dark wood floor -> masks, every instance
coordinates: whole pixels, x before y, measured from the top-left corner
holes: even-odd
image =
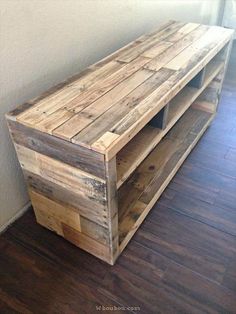
[[[32,209],[9,228],[0,238],[0,313],[90,313],[99,313],[99,306],[110,307],[130,307],[129,311],[120,309],[115,313],[236,313],[236,46],[231,60],[225,82],[218,116],[189,157],[164,193],[115,265],[111,267],[36,224]]]

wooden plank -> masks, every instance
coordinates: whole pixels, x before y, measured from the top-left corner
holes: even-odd
[[[227,31],[221,28],[216,26],[212,26],[211,28],[207,30],[205,34],[203,34],[200,38],[195,41],[188,47],[181,52],[175,57],[166,64],[165,63],[165,67],[174,70],[178,71],[179,70],[183,70],[186,66],[188,64],[192,62],[192,58],[196,58],[196,55],[200,54],[202,55],[206,55],[206,53],[210,53],[212,48],[216,45],[223,40],[223,44],[217,52],[224,46],[229,39],[229,37],[226,37]],[[226,41],[224,40],[227,39]]]
[[[142,55],[143,56],[151,59],[162,53],[164,51],[171,46],[172,46],[172,43],[164,41],[159,41],[158,43],[153,46],[149,49],[143,52]]]
[[[139,57],[131,63],[124,66],[119,70],[112,74],[108,77],[98,81],[96,84],[92,85],[90,89],[73,98],[73,100],[66,103],[62,101],[65,112],[62,116],[60,120],[60,124],[62,124],[68,120],[71,116],[66,111],[72,111],[73,113],[77,113],[81,111],[117,85],[118,84],[140,69],[143,65],[149,61],[149,59],[143,57]],[[44,116],[43,118],[39,111],[34,114],[31,111],[29,120],[25,119],[20,122],[31,126],[32,124],[36,128],[45,130],[44,126],[44,120],[46,124],[47,123]],[[51,131],[59,125],[52,125],[51,129],[46,125],[47,131]],[[57,114],[57,111],[54,110],[56,106],[53,106],[53,115]],[[53,117],[49,118],[54,121]],[[48,114],[48,110],[46,114]]]
[[[80,95],[85,93],[88,88],[96,84],[99,79],[103,79],[110,76],[113,72],[113,74],[117,71],[122,68],[122,64],[115,61],[111,61],[103,66],[98,68],[94,66],[92,71],[89,72],[88,75],[82,76],[79,81],[72,82],[64,87],[63,89],[60,89],[55,93],[50,94],[49,97],[45,97],[41,100],[35,103],[34,107],[22,113],[17,116],[17,120],[29,126],[34,125],[42,121],[47,116],[51,114],[57,110],[65,107],[67,103],[71,102],[72,100]]]
[[[102,114],[117,102],[119,101],[137,87],[147,79],[153,75],[153,72],[148,70],[142,69],[136,72],[126,79],[119,84],[110,91],[104,95],[87,107],[74,116],[63,124],[57,128],[53,130],[53,134],[62,138],[69,139],[69,140],[83,129],[94,121],[98,117]]]
[[[173,43],[180,40],[182,38],[193,31],[194,30],[200,26],[200,24],[194,23],[187,23],[176,32],[177,33],[172,34],[165,39]]]
[[[62,203],[66,206],[72,207],[77,210],[80,215],[106,228],[108,228],[108,212],[104,201],[101,205],[101,203],[96,202],[96,200],[86,199],[71,190],[66,189],[61,186],[42,177],[28,171],[24,170],[23,171],[28,187],[38,193],[42,194],[48,198],[54,201]]]
[[[144,41],[150,37],[154,36],[158,33],[176,22],[177,21],[171,20],[161,24],[156,28],[149,33],[147,34],[142,35],[133,41],[128,43],[128,44],[120,48],[106,57],[105,57],[100,61],[97,62],[93,65],[97,66],[100,66],[100,64],[105,64],[109,61],[113,60],[123,53],[133,48],[134,50],[139,44],[139,43]]]
[[[138,45],[135,49],[131,49],[126,52],[125,53],[120,55],[116,60],[124,62],[130,62],[142,54],[144,51],[149,49],[159,42],[162,41],[170,35],[174,33],[181,28],[184,24],[185,23],[179,22],[175,22],[159,32],[158,31],[155,35],[148,38],[143,42]]]
[[[110,145],[112,142],[118,138],[119,138],[119,135],[111,132],[106,132],[98,139],[97,139],[95,143],[90,146],[93,148],[95,148],[100,151],[106,150]]]
[[[129,176],[138,166],[146,157],[156,145],[157,141],[161,139],[161,130],[148,125],[132,139],[117,155],[117,187],[118,189]]]
[[[158,145],[144,162],[139,167],[127,182],[123,185],[119,191],[119,210],[120,214],[119,221],[120,247],[120,251],[122,251],[152,207],[176,172],[199,139],[212,119],[213,115],[194,110],[188,110],[185,115],[187,116],[194,111],[196,118],[199,112],[202,118],[204,113],[204,118],[200,124],[197,118],[196,124],[192,119],[189,120],[187,129],[191,129],[190,124],[194,125],[191,133],[185,133],[184,138],[180,139],[181,136],[178,136],[178,132],[182,129],[186,120],[182,118],[172,130],[176,137],[167,137]]]
[[[193,43],[194,40],[196,40],[202,36],[209,28],[208,26],[202,25],[195,30],[189,34],[188,34],[178,41],[176,42],[165,51],[151,60],[148,64],[145,65],[145,68],[149,68],[148,69],[157,71],[161,68],[172,59],[176,56],[182,51]]]
[[[22,146],[16,144],[15,146],[20,163],[22,168],[37,175],[41,176],[50,181],[56,184],[61,186],[66,189],[71,190],[75,193],[79,195],[83,198],[97,200],[98,203],[102,203],[106,200],[105,185],[105,181],[80,170],[36,152]]]
[[[109,245],[109,230],[107,227],[105,228],[97,223],[82,216],[80,216],[81,228],[81,232],[86,235],[93,239],[98,241],[100,243],[107,245]]]
[[[163,83],[161,87],[156,89],[153,93],[140,102],[138,107],[133,109],[114,126],[109,131],[117,134],[121,134],[120,138],[113,143],[106,152],[106,157],[107,159],[111,158],[139,131],[144,127],[144,125],[176,95],[179,90],[185,86],[187,82],[193,78],[221,49],[228,41],[230,37],[224,36],[220,42],[209,45],[207,49],[197,52],[194,59],[193,57],[189,63],[190,64],[185,64],[185,68],[180,71],[178,71],[170,77],[170,79]]]
[[[54,231],[58,234],[64,236],[63,232],[62,223],[96,240],[100,243],[109,245],[109,234],[108,229],[103,227],[96,223],[82,216],[78,213],[78,209],[57,201],[52,200],[30,189],[29,191],[31,199],[36,216],[38,222],[47,228]]]
[[[41,194],[29,189],[29,194],[35,211],[39,210],[42,214],[51,216],[61,223],[63,222],[78,231],[81,231],[81,227],[80,216],[77,210],[74,208],[70,206],[65,206],[65,203],[60,203],[52,200],[46,197]]]
[[[125,79],[137,71],[147,63],[150,59],[143,57],[139,57],[132,62],[124,66],[119,70],[112,74],[108,77],[100,80],[95,84],[87,91],[80,95],[74,99],[69,103],[65,105],[65,109],[72,110],[77,113],[95,101],[113,88]]]
[[[65,238],[69,241],[75,245],[105,261],[110,264],[111,263],[109,247],[103,244],[98,243],[97,241],[79,232],[68,226],[63,224],[63,233]]]
[[[179,145],[179,141],[174,141],[170,139],[163,139],[158,145],[139,166],[133,174],[122,186],[119,190],[118,194],[119,204],[119,211],[121,219],[134,207],[136,203],[140,198],[146,189],[155,177],[160,172],[162,168]]]
[[[52,134],[60,138],[67,140],[69,140],[78,133],[82,130],[87,126],[93,122],[94,121],[90,118],[89,118],[82,114],[73,114],[71,119],[64,121],[63,122],[63,123],[57,127],[56,127],[53,129],[51,129]]]
[[[49,135],[38,131],[32,128],[29,128],[17,122],[8,119],[8,124],[11,134],[12,138],[15,143],[28,148],[42,154],[55,159],[96,176],[103,179],[105,178],[105,173],[104,156],[100,154],[95,152],[91,153],[91,150],[75,145],[63,140],[59,139],[54,136]]]
[[[194,102],[192,106],[185,112],[179,121],[179,123],[176,123],[174,127],[168,132],[166,136],[167,138],[183,140],[187,136],[189,141],[192,141],[192,137],[195,137],[195,134],[198,134],[202,128],[207,122],[212,115],[201,110],[192,109],[195,102]],[[198,100],[195,101],[198,102]]]
[[[59,93],[61,89],[62,89],[75,80],[77,80],[82,77],[85,76],[91,72],[92,72],[92,68],[88,68],[86,69],[64,81],[49,89],[45,92],[41,94],[41,95],[30,100],[29,101],[22,104],[8,113],[6,115],[7,119],[15,121],[17,116],[19,117],[20,115],[24,113],[29,109],[31,110],[38,102],[42,100],[53,96],[57,93]]]
[[[59,235],[63,236],[63,232],[61,222],[56,218],[49,213],[43,211],[36,206],[34,207],[34,211],[37,223],[38,223],[44,227],[58,234]]]
[[[43,132],[45,132],[51,134],[52,134],[52,130],[61,125],[64,121],[69,119],[73,117],[74,115],[74,113],[64,109],[59,109],[61,110],[58,110],[52,114],[46,116],[38,123],[37,124],[37,129]]]
[[[140,124],[142,118],[142,122],[145,115],[149,117],[153,117],[154,116],[147,113],[152,112],[156,113],[172,98],[176,95],[178,91],[176,88],[178,82],[178,88],[182,87],[196,75],[209,61],[214,55],[213,48],[216,48],[215,55],[222,47],[222,43],[219,48],[216,46],[216,42],[212,41],[203,51],[201,50],[194,51],[194,53],[188,58],[188,62],[181,57],[176,60],[180,63],[171,62],[164,67],[176,71],[158,88],[151,94],[142,101],[141,101],[137,107],[129,111],[127,115],[122,118],[118,123],[109,130],[110,131],[120,135],[125,132],[129,128],[136,124],[134,123]],[[183,67],[180,69],[181,64]],[[207,58],[207,61],[203,60]],[[212,54],[213,56],[208,56]],[[209,33],[207,37],[209,37]],[[204,40],[205,43],[205,37]]]
[[[96,145],[96,140],[100,138],[106,131],[110,129],[119,121],[134,107],[140,104],[143,99],[158,88],[166,79],[170,77],[173,72],[168,70],[163,70],[157,73],[156,73],[139,86],[132,92],[125,97],[114,106],[113,106],[97,119],[94,122],[94,123],[83,130],[77,135],[73,137],[72,142],[77,143],[83,145],[87,144],[89,148],[92,144]],[[114,134],[116,132],[110,131]]]

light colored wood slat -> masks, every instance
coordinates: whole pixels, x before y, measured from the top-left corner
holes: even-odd
[[[94,120],[100,115],[110,108],[113,105],[122,99],[154,74],[153,72],[142,68],[123,81],[122,82],[96,101],[89,106],[84,109],[81,113],[83,113],[94,118]]]
[[[66,208],[68,206],[74,208],[82,216],[98,224],[107,229],[108,227],[108,211],[106,207],[106,203],[101,201],[101,203],[96,200],[81,197],[76,193],[57,184],[33,173],[25,170],[23,170],[24,176],[26,180],[28,187],[38,193],[42,194],[49,199],[58,202],[65,204]]]
[[[102,244],[86,235],[80,232],[79,232],[72,228],[64,224],[62,224],[63,228],[63,232],[65,239],[66,239],[75,245],[105,261],[110,264],[111,263],[110,256],[110,250],[109,246]]]
[[[83,216],[80,216],[81,230],[82,233],[88,236],[93,239],[97,240],[100,243],[107,245],[109,245],[109,232],[108,228],[104,228],[104,227],[88,219]],[[70,227],[70,224],[66,224],[69,225]],[[74,227],[72,226],[71,226],[72,228]]]
[[[199,100],[194,103],[192,107],[195,109],[201,110],[204,111],[211,113],[215,113],[216,111],[216,105],[215,103]]]
[[[177,31],[179,29],[185,24],[181,22],[175,22],[166,28],[162,30],[154,35],[148,38],[137,46],[136,49],[131,49],[126,52],[125,53],[120,55],[116,60],[118,60],[124,62],[130,62],[136,58],[144,52],[144,51],[149,49],[160,41],[162,41],[170,35]]]
[[[203,133],[213,118],[213,115],[205,113],[202,123],[198,123],[197,133],[195,131],[186,134],[182,140],[170,138],[167,138],[160,143],[149,156],[140,166],[135,173],[125,185],[121,189],[119,193],[120,198],[119,203],[120,207],[119,210],[121,214],[119,218],[120,251],[122,251],[150,210],[165,188]],[[188,124],[195,125],[195,120],[189,119]],[[202,117],[202,112],[195,109],[195,116],[196,118],[199,112]],[[184,126],[181,119],[177,124]],[[181,126],[177,128],[181,131]],[[187,116],[190,110],[186,112]],[[174,131],[174,127],[172,132],[176,134]]]
[[[81,231],[81,227],[80,216],[77,210],[69,206],[64,206],[66,205],[49,199],[41,194],[37,193],[29,188],[29,192],[30,196],[33,206],[36,211],[38,210],[43,213],[46,217],[48,215],[55,218],[55,219],[61,223],[62,222],[66,224],[79,231]]]
[[[48,229],[62,236],[64,235],[63,232],[61,222],[56,218],[50,214],[48,213],[46,213],[35,206],[33,206],[36,219],[37,223],[38,223]]]
[[[206,46],[205,49],[198,51],[185,67],[175,73],[164,83],[151,94],[142,101],[140,102],[138,107],[133,109],[115,125],[108,131],[121,135],[120,138],[110,145],[108,149],[105,153],[107,159],[111,158],[136,134],[141,130],[143,126],[175,96],[179,90],[185,86],[187,82],[193,78],[224,46],[229,41],[230,37],[225,35],[220,41],[214,42]]]
[[[71,102],[65,106],[66,109],[71,110],[77,113],[105,94],[121,82],[137,71],[147,63],[150,59],[142,57],[139,57],[132,62],[123,66],[122,68],[103,80],[99,80],[97,84],[93,85],[88,91],[77,97]]]
[[[160,54],[168,48],[173,45],[172,43],[164,41],[159,41],[158,43],[153,46],[149,49],[143,52],[142,55],[143,56],[151,59],[155,57]]]
[[[175,33],[167,37],[166,40],[167,40],[173,43],[174,42],[178,41],[185,36],[190,33],[194,30],[200,26],[200,24],[194,23],[187,23]]]
[[[102,114],[117,102],[119,101],[152,75],[153,75],[153,72],[144,69],[140,69],[115,87],[114,88],[77,114],[65,123],[53,130],[53,134],[62,138],[71,140],[70,139],[91,123],[98,117]]]
[[[66,86],[58,91],[36,103],[35,105],[21,114],[17,115],[17,120],[27,125],[33,125],[43,120],[46,116],[51,114],[57,110],[65,106],[66,104],[85,92],[88,88],[92,86],[100,80],[110,76],[112,74],[121,69],[123,65],[115,61],[112,61],[86,75],[80,79]]]
[[[8,123],[11,135],[14,142],[22,146],[24,146],[37,152],[48,156],[68,164],[73,167],[77,168],[101,178],[105,178],[105,174],[104,155],[94,152],[91,155],[91,151],[83,147],[76,145],[71,144],[70,142],[59,139],[56,137],[25,126],[15,121],[9,120],[8,119]]]
[[[110,129],[110,131],[120,135],[124,132],[131,126],[139,121],[139,119],[145,115],[154,108],[156,114],[176,93],[174,88],[178,82],[179,86],[184,79],[183,86],[184,86],[186,81],[190,80],[197,73],[202,69],[205,63],[203,63],[204,57],[212,58],[208,55],[212,52],[212,48],[215,47],[215,40],[202,51],[196,51],[194,55],[193,53],[190,60],[189,58],[187,64],[186,61],[180,71],[176,72],[158,88],[152,93],[147,97],[139,103],[139,105],[131,110]],[[194,75],[190,76],[191,71],[195,70]],[[201,67],[200,59],[203,64]],[[217,53],[221,47],[215,52]],[[166,98],[166,101],[162,100]],[[206,63],[209,61],[207,59]]]
[[[136,119],[135,114],[135,108],[134,110],[130,112],[130,114],[126,117],[123,118],[123,121],[122,120],[114,127],[109,131],[116,133],[115,129],[118,128],[118,135],[121,131],[122,132],[119,128],[119,123],[121,126],[121,128],[125,128],[126,124],[124,123],[122,126],[122,122],[124,121],[128,121],[131,125],[130,121],[133,119],[133,122]],[[158,98],[161,98],[161,95],[164,95],[170,87],[167,83],[166,86],[161,87],[160,90],[156,89],[157,97],[157,99],[154,99],[153,103],[156,103],[158,100]],[[137,111],[137,115],[139,116],[145,112],[146,110],[145,108],[140,114],[139,110],[140,111],[141,104],[139,104]],[[130,117],[132,116],[133,116],[131,120]],[[159,92],[159,96],[158,94]],[[145,103],[145,100],[144,101]]]
[[[225,36],[226,32],[222,28],[216,27],[211,27],[206,33],[197,40],[192,43],[192,44],[170,61],[169,63],[165,64],[165,68],[167,68],[178,71],[181,70],[186,67],[186,66],[197,53],[201,53],[205,50],[209,51],[209,47],[216,44],[225,38]]]
[[[202,25],[196,29],[189,34],[188,34],[168,48],[165,51],[158,55],[145,65],[145,68],[152,70],[157,71],[176,56],[182,51],[190,45],[196,40],[202,36],[209,28],[208,26]]]
[[[69,119],[74,116],[74,113],[70,112],[69,111],[64,109],[59,109],[61,110],[58,110],[52,114],[47,116],[37,124],[37,129],[43,132],[45,132],[51,134],[52,134],[52,130],[59,126]]]
[[[147,125],[143,130],[136,135],[134,139],[129,142],[117,155],[117,187],[118,189],[129,176],[138,166],[157,144],[156,142],[157,138],[161,139],[161,135],[162,131],[160,129]]]
[[[144,41],[149,38],[156,35],[159,32],[164,29],[168,27],[172,24],[176,23],[176,21],[172,20],[170,20],[160,25],[155,29],[153,31],[152,29],[150,33],[139,36],[138,38],[124,46],[120,48],[114,52],[109,55],[105,57],[101,60],[95,63],[92,67],[95,66],[97,67],[101,65],[99,64],[105,64],[110,61],[113,60],[120,55],[125,52],[132,48],[135,49],[139,43]]]
[[[64,188],[72,191],[77,194],[86,199],[87,198],[97,200],[98,202],[102,202],[106,199],[105,190],[105,181],[80,170],[58,161],[19,145],[15,145],[18,157],[22,168],[26,170],[42,177]]]
[[[64,121],[65,122],[58,127],[52,130],[52,134],[59,137],[63,139],[69,140],[78,133],[82,130],[87,126],[93,122],[93,119],[89,118],[84,115],[80,114],[73,114],[71,119]]]
[[[156,73],[139,86],[132,92],[118,102],[97,119],[93,123],[83,130],[77,135],[73,137],[72,142],[76,143],[90,147],[90,145],[96,145],[96,140],[97,140],[118,121],[133,108],[140,104],[143,99],[157,88],[173,74],[173,71],[163,70],[157,73]]]
[[[119,135],[110,132],[106,132],[90,147],[95,148],[100,151],[105,150],[109,147],[112,142],[118,138],[119,138]]]

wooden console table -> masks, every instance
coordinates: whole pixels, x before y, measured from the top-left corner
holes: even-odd
[[[8,124],[16,150],[28,187],[37,222],[78,246],[112,265],[122,251],[214,117],[231,46],[233,31],[219,27],[170,21],[152,33],[143,36],[77,75],[47,92],[40,97],[24,104],[7,115]]]

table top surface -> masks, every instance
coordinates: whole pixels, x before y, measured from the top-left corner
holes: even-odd
[[[99,152],[105,154],[109,152],[113,155],[125,145],[187,82],[188,78],[197,74],[217,53],[232,37],[233,31],[225,28],[173,21],[169,21],[150,34],[144,35],[114,53],[101,61],[91,66],[84,71],[37,98],[27,103],[24,110],[15,110],[17,121],[27,126]]]

